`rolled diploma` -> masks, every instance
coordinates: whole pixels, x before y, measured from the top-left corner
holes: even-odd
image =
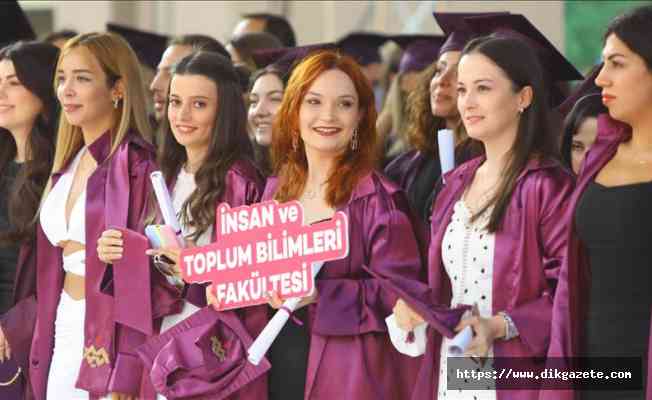
[[[463,330],[458,333],[449,343],[448,348],[448,355],[454,357],[458,357],[463,356],[464,353],[473,339],[473,334],[471,326],[466,326]]]
[[[455,154],[454,134],[452,130],[448,129],[440,129],[437,136],[438,140],[439,160],[440,158],[441,172],[442,176],[451,170],[455,167]]]
[[[174,231],[180,246],[183,247],[184,241],[182,231],[173,206],[171,198],[161,171],[155,171],[150,174],[150,177],[152,184],[165,224],[170,226]]]
[[[267,352],[285,324],[286,324],[290,316],[290,312],[294,312],[302,298],[291,298],[284,301],[282,308],[277,311],[259,335],[248,349],[248,361],[255,365],[258,365]],[[312,264],[313,281],[325,262],[317,262]]]

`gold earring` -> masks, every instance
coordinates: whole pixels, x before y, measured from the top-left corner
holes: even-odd
[[[358,129],[357,127],[353,130],[353,134],[351,142],[351,149],[354,151],[356,151],[358,147]]]

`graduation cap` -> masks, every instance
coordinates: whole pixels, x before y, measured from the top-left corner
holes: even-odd
[[[16,0],[12,0],[10,1],[3,1],[0,5],[0,48],[20,40],[36,40],[36,35],[27,17]]]
[[[237,315],[232,311],[218,312],[209,306],[201,309],[160,335],[151,338],[137,348],[137,352],[149,372],[149,377],[156,391],[169,399],[192,398],[223,400],[251,384],[266,373],[272,367],[265,358],[256,366],[247,360],[247,351],[253,341],[251,337]]]
[[[466,13],[444,12],[434,12],[433,15],[437,23],[442,30],[446,37],[446,40],[439,50],[439,56],[449,51],[462,51],[466,44],[477,35],[469,26],[466,22],[465,18],[477,16],[509,15],[509,12],[483,13]]]
[[[587,75],[583,82],[577,86],[569,96],[556,108],[564,117],[571,113],[571,111],[582,103],[587,99],[592,96],[600,98],[602,89],[595,84],[595,80],[602,68],[603,64],[600,64],[593,67],[593,68]]]
[[[360,65],[365,66],[374,63],[380,63],[382,60],[379,49],[383,44],[389,40],[388,36],[382,34],[370,32],[353,32],[337,41],[337,45],[342,51],[356,60]]]
[[[542,65],[549,75],[552,82],[569,81],[584,79],[582,75],[556,48],[526,17],[520,14],[498,14],[496,15],[465,17],[464,20],[474,32],[480,35],[484,35],[495,34],[496,36],[513,37],[523,40],[534,47],[540,56]]]
[[[440,35],[397,35],[390,38],[404,50],[399,64],[398,72],[403,73],[417,71],[421,71],[438,59],[439,50],[445,41],[445,37]]]
[[[269,66],[273,66],[284,74],[285,79],[289,76],[294,66],[301,62],[304,58],[313,53],[320,50],[337,49],[336,43],[322,43],[296,47],[287,47],[272,49],[266,49],[255,51],[252,55],[257,68],[261,69]]]
[[[140,61],[144,64],[156,70],[162,56],[166,49],[169,38],[167,36],[151,32],[147,32],[122,25],[111,23],[107,23],[106,27],[109,32],[113,32],[123,37],[129,44],[137,55]]]

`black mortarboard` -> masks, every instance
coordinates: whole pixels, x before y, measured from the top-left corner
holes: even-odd
[[[368,32],[352,32],[339,40],[337,43],[338,47],[345,53],[355,59],[360,65],[365,66],[374,63],[380,63],[382,60],[379,50],[379,48],[390,39],[383,34]]]
[[[156,70],[162,56],[166,49],[169,38],[167,36],[151,32],[148,32],[118,24],[111,23],[107,23],[107,31],[117,33],[124,38],[130,45],[139,58],[140,62]]]
[[[581,102],[588,96],[601,96],[601,89],[595,83],[595,79],[602,68],[602,64],[600,64],[595,66],[587,75],[583,82],[576,87],[573,91],[556,109],[564,116],[568,115],[575,106],[577,104]]]
[[[289,76],[293,67],[310,54],[319,50],[332,49],[338,48],[335,43],[322,43],[296,47],[285,47],[281,48],[260,50],[253,53],[253,58],[256,65],[259,69],[272,65],[284,73],[285,77]]]
[[[476,16],[465,18],[465,20],[472,30],[480,35],[496,34],[498,36],[515,37],[525,41],[535,47],[540,55],[543,68],[547,71],[552,82],[569,81],[584,79],[582,75],[556,48],[527,18],[520,14],[497,14],[499,15],[480,16]]]
[[[466,44],[477,35],[469,26],[466,22],[465,18],[477,16],[506,15],[510,13],[506,12],[486,13],[466,13],[444,12],[434,12],[433,16],[446,37],[446,40],[439,50],[439,56],[448,51],[462,51]]]
[[[398,72],[401,73],[416,71],[421,71],[434,62],[438,57],[439,50],[445,40],[445,36],[435,35],[397,35],[390,38],[404,50],[400,60]]]
[[[16,0],[12,0],[10,1],[3,1],[0,5],[0,48],[20,40],[36,40],[36,35],[27,17]]]

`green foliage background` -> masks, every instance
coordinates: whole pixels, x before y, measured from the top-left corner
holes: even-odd
[[[581,72],[585,73],[599,61],[602,48],[602,37],[607,26],[613,17],[620,14],[629,9],[644,5],[652,4],[652,1],[634,1],[630,0],[612,1],[594,1],[566,0],[565,5],[565,55]]]

